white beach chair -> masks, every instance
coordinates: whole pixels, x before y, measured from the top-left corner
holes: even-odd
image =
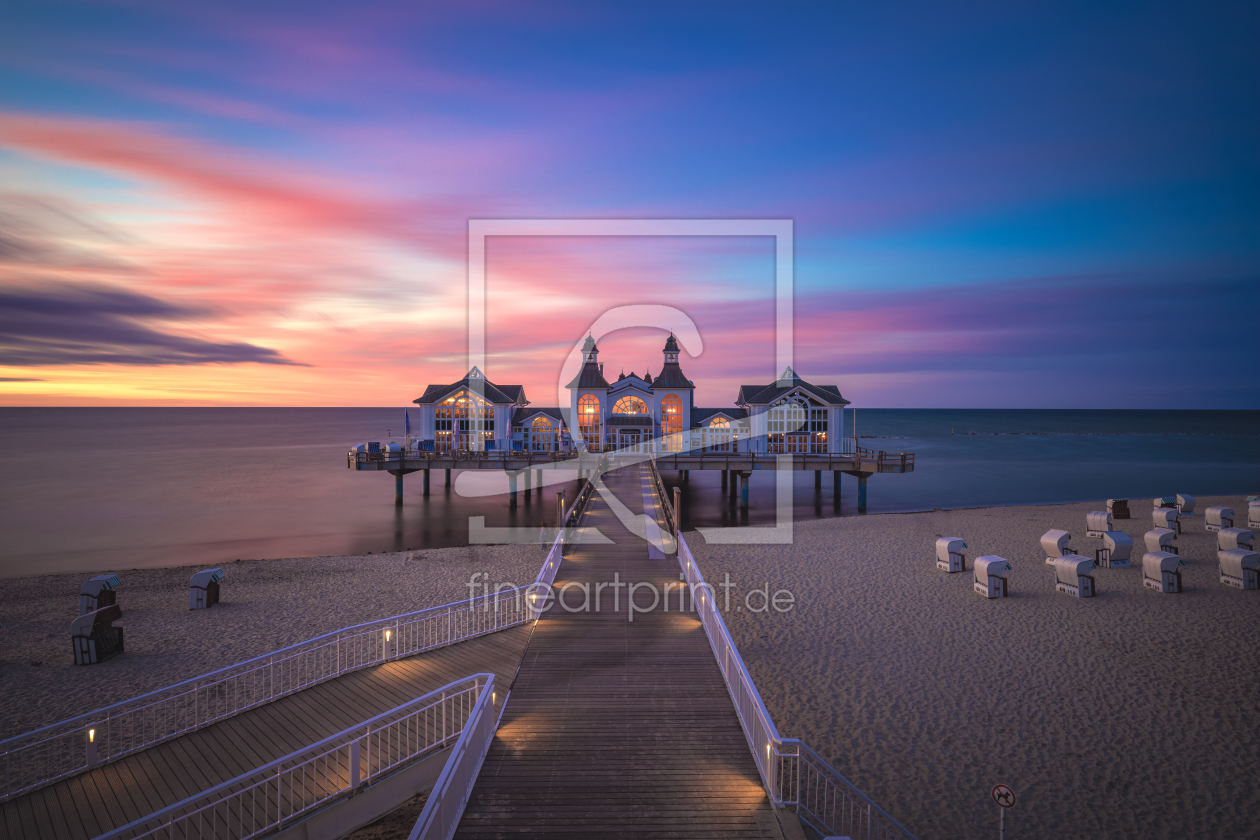
[[[1176,508],[1177,504],[1176,496],[1168,496],[1166,497],[1156,497],[1153,501],[1154,508]]]
[[[1012,567],[1006,559],[995,555],[976,557],[973,563],[974,577],[973,590],[990,599],[1007,597],[1008,593],[1006,573],[1011,571]]]
[[[1125,532],[1115,531],[1108,531],[1101,535],[1105,546],[1096,550],[1096,556],[1095,561],[1098,566],[1110,568],[1128,568],[1131,564],[1130,560],[1134,545],[1133,541]]]
[[[1218,550],[1244,549],[1249,551],[1256,550],[1254,532],[1248,529],[1238,528],[1222,528],[1217,533],[1217,546]]]
[[[1179,556],[1168,552],[1147,552],[1143,557],[1144,587],[1164,593],[1180,593],[1182,589],[1181,575],[1179,569],[1184,564]]]
[[[1247,512],[1248,528],[1260,529],[1260,500],[1249,498]]]
[[[1215,531],[1219,532],[1222,528],[1229,528],[1233,527],[1234,513],[1233,509],[1221,506],[1208,507],[1205,511],[1205,529],[1208,531]]]
[[[1177,534],[1181,534],[1181,528],[1179,515],[1175,508],[1155,508],[1153,511],[1153,523],[1156,528],[1164,528],[1175,531]]]
[[[1095,567],[1095,563],[1087,558],[1071,555],[1065,555],[1051,561],[1054,568],[1056,581],[1056,591],[1072,595],[1078,598],[1092,597],[1096,594],[1094,577],[1089,574]]]
[[[121,584],[119,577],[111,572],[87,580],[81,586],[80,593],[79,616],[85,615],[116,603],[116,590]]]
[[[962,551],[967,548],[967,544],[962,539],[955,537],[944,537],[936,539],[937,568],[952,573],[965,571],[965,555]]]
[[[1160,528],[1155,528],[1145,534],[1144,539],[1147,552],[1167,552],[1179,555],[1179,549],[1175,543],[1176,533],[1170,529]]]
[[[1243,549],[1218,550],[1218,567],[1220,574],[1220,583],[1244,590],[1255,590],[1260,588],[1260,553]]]
[[[190,609],[206,609],[220,602],[220,588],[219,583],[225,576],[222,570],[217,568],[200,571],[193,575],[190,582]]]
[[[1195,501],[1195,497],[1185,494],[1177,494],[1176,499],[1176,506],[1179,513],[1183,516],[1190,516],[1194,514]]]
[[[1067,545],[1070,540],[1070,533],[1062,530],[1053,529],[1046,532],[1040,539],[1041,546],[1046,556],[1046,563],[1050,564],[1057,558],[1067,555],[1075,555],[1074,550]]]
[[[1091,511],[1087,513],[1087,536],[1094,538],[1100,538],[1103,534],[1112,530],[1112,514],[1108,511]]]

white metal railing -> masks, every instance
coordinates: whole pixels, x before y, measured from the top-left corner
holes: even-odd
[[[430,793],[422,812],[407,840],[451,840],[458,826],[497,728],[498,719],[487,705],[484,691],[468,724],[464,727],[441,774]],[[506,708],[506,696],[500,712]]]
[[[482,734],[487,720],[492,734],[495,720],[491,704],[495,689],[493,674],[481,673],[452,683],[334,735],[98,837],[97,840],[143,840],[147,838],[231,838],[245,840],[278,830],[317,808],[321,808],[425,755],[436,752],[454,740],[463,743],[470,729]]]
[[[827,835],[838,835],[869,840],[914,840],[911,834],[801,741],[780,736],[739,653],[719,612],[712,587],[706,583],[684,538],[679,533],[677,542],[679,563],[691,591],[694,605],[708,637],[769,796],[777,806],[793,805],[807,821]]]
[[[341,629],[143,695],[62,721],[0,742],[0,760],[4,775],[0,802],[218,721],[246,710],[350,672],[515,626],[537,618],[559,565],[566,529],[560,528],[534,584]],[[581,494],[565,517],[566,524],[585,500]]]

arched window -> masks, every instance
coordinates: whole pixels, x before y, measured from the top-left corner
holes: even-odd
[[[808,439],[810,411],[811,405],[804,397],[792,396],[772,405],[768,411],[767,422],[767,450],[772,453],[795,452],[808,452]]]
[[[661,401],[661,431],[664,451],[683,451],[682,434],[684,429],[682,413],[683,409],[683,402],[676,394],[669,394]]]
[[[485,440],[494,438],[494,407],[488,402],[467,391],[462,391],[437,406],[435,413],[435,447],[439,452],[454,449],[483,449]]]
[[[714,417],[703,431],[703,446],[710,451],[730,451],[731,437],[731,428],[729,419],[721,417]]]
[[[588,451],[598,452],[602,450],[602,440],[600,407],[598,398],[593,393],[581,396],[578,402],[578,415],[579,433],[585,442]]]
[[[618,400],[614,405],[612,412],[614,414],[647,414],[647,409],[643,400],[635,396],[629,395]]]
[[[557,447],[557,439],[556,428],[551,419],[544,415],[537,415],[529,425],[531,447],[532,451],[555,451]]]

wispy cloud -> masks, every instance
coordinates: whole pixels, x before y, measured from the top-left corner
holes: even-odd
[[[14,367],[64,365],[188,365],[252,363],[278,365],[301,365],[268,348],[242,342],[215,342],[150,327],[146,322],[168,324],[206,313],[124,290],[65,286],[52,289],[0,291],[0,364]]]

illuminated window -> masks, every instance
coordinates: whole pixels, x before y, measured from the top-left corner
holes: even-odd
[[[531,451],[555,451],[557,447],[557,430],[555,425],[547,416],[539,415],[532,422],[529,427],[529,440]]]
[[[599,402],[598,398],[592,394],[585,394],[578,400],[578,414],[579,434],[584,441],[588,450],[597,452],[602,450],[601,431],[601,420]]]
[[[664,451],[680,451],[684,448],[681,437],[683,430],[683,402],[676,394],[669,394],[661,402],[661,431],[663,438],[662,447]]]
[[[491,404],[466,391],[462,391],[437,406],[435,414],[436,449],[440,451],[455,449],[480,449],[483,442],[494,438],[494,409]]]
[[[702,445],[706,450],[725,452],[731,450],[731,427],[728,418],[717,417],[712,419],[703,431]]]
[[[618,400],[614,405],[612,412],[614,414],[647,414],[647,409],[643,400],[634,396],[625,396]]]

